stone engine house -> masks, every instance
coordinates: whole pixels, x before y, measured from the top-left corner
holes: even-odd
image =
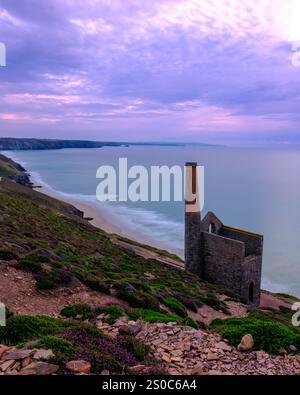
[[[199,205],[199,198],[197,168],[197,163],[191,162],[186,163],[186,196],[194,197],[194,200],[189,198],[185,202],[185,264],[186,270],[198,275],[203,280],[220,285],[229,290],[239,295],[243,302],[253,306],[259,306],[260,302],[262,261],[263,247],[263,236],[261,235],[234,228],[224,225],[214,213],[209,211],[202,221]]]

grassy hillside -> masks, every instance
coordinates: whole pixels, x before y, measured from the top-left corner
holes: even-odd
[[[20,167],[14,162],[10,159],[0,154],[0,177],[5,176],[3,177],[7,177],[17,175],[21,175],[22,173],[22,168]]]
[[[197,310],[199,306],[205,303],[218,310],[225,310],[225,305],[217,299],[212,287],[197,280],[194,276],[179,269],[164,265],[154,260],[147,260],[112,243],[108,234],[92,226],[74,213],[74,208],[40,193],[7,180],[3,180],[0,184],[0,261],[15,259],[18,269],[32,272],[37,288],[43,290],[50,290],[63,285],[68,286],[74,277],[92,289],[103,293],[117,295],[118,298],[127,302],[134,308],[145,308],[158,312],[167,312],[174,313],[179,320],[185,320],[187,316],[187,309]]]
[[[113,340],[109,339],[94,326],[93,322],[99,314],[104,313],[106,321],[113,325],[115,319],[125,314],[131,320],[141,319],[150,322],[176,322],[180,325],[196,327],[204,323],[199,317],[199,308],[209,306],[216,316],[224,318],[215,320],[207,330],[216,332],[236,347],[243,336],[251,332],[254,339],[254,349],[267,351],[271,353],[298,353],[300,349],[300,336],[299,327],[293,327],[291,323],[292,312],[287,301],[290,297],[284,294],[285,306],[273,311],[256,309],[250,311],[248,317],[231,318],[228,303],[237,297],[216,286],[199,280],[193,275],[179,268],[164,264],[154,259],[146,259],[120,244],[113,242],[119,236],[107,234],[100,229],[94,227],[82,218],[82,213],[70,205],[49,197],[26,186],[21,185],[5,177],[5,173],[12,177],[24,175],[21,167],[0,156],[0,170],[2,177],[0,184],[0,273],[10,267],[17,272],[30,277],[30,284],[34,283],[38,294],[47,298],[62,289],[70,289],[80,282],[97,295],[107,295],[117,301],[117,305],[108,307],[80,305],[68,306],[60,312],[66,319],[45,317],[17,315],[9,317],[6,328],[0,330],[0,344],[22,345],[27,342],[37,341],[39,347],[52,348],[56,353],[57,362],[63,371],[66,361],[72,358],[82,358],[91,362],[93,372],[98,373],[107,368],[113,372],[130,372],[130,367],[141,361],[146,361],[148,352],[142,344],[136,343],[133,339]],[[141,246],[155,252],[158,256],[164,252],[145,246]],[[84,320],[90,320],[90,324],[78,323],[78,315]],[[142,245],[125,239],[120,239],[138,246]],[[227,300],[220,297],[221,292],[228,295]],[[105,352],[94,351],[100,345]]]

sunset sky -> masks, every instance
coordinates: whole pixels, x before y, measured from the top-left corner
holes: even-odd
[[[293,146],[300,145],[300,68],[292,65],[292,45],[300,41],[300,0],[60,0],[0,0],[0,41],[7,46],[7,67],[0,67],[0,136],[67,138],[121,141],[179,141],[218,143],[233,145],[272,145]]]

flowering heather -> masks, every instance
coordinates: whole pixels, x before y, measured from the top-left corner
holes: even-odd
[[[101,337],[101,331],[93,332],[84,328],[68,330],[64,335],[73,345],[78,347],[82,350],[78,353],[78,357],[88,360],[92,363],[96,360],[98,365],[100,360],[107,360],[119,362],[123,368],[137,364],[137,360],[133,354],[124,348],[122,343],[119,339],[114,340],[103,337]]]

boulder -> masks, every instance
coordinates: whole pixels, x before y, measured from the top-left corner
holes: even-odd
[[[210,376],[216,376],[225,375],[227,374],[218,370],[213,370],[215,369],[211,370],[210,370],[208,374]]]
[[[35,353],[35,350],[26,350],[13,349],[6,351],[2,356],[2,360],[19,360],[24,359],[31,356]]]
[[[67,368],[75,373],[80,373],[89,374],[91,369],[91,365],[89,362],[82,360],[78,360],[74,361],[71,361],[66,364],[66,366]]]
[[[122,335],[128,335],[137,336],[137,335],[143,328],[143,322],[139,320],[135,322],[133,321],[131,321],[127,324],[121,325],[119,328],[119,333]]]
[[[0,359],[1,359],[3,354],[7,351],[10,350],[10,347],[8,347],[4,345],[0,345]]]
[[[50,375],[55,373],[59,370],[59,366],[58,365],[50,364],[45,362],[37,361],[38,362],[33,362],[26,367],[26,368],[21,370],[20,374],[24,375],[28,375],[28,371],[35,373],[31,373],[29,374],[40,375]]]
[[[131,367],[131,371],[134,373],[138,373],[143,371],[145,369],[145,365],[139,364],[141,365],[138,365]]]
[[[11,368],[15,363],[17,361],[13,360],[6,360],[5,362],[1,363],[0,367],[0,371],[5,372]]]
[[[287,354],[287,352],[285,348],[281,347],[280,346],[279,352],[278,350],[279,355],[283,355]]]
[[[54,352],[53,354],[52,350],[37,349],[34,354],[33,358],[37,360],[49,360],[49,359],[54,357]]]
[[[120,326],[119,329],[119,334],[122,335],[130,335],[130,330],[129,325],[123,324],[125,325]]]
[[[229,351],[228,352],[232,350],[232,347],[230,346],[226,343],[222,341],[223,342],[219,342],[215,344],[215,348],[225,351]]]
[[[238,350],[241,351],[248,351],[252,349],[254,345],[254,341],[252,335],[250,334],[244,335],[239,345],[238,346]]]
[[[129,330],[131,335],[136,336],[143,328],[143,322],[141,320],[137,320],[139,321],[135,321],[137,322],[131,325],[129,325]]]
[[[218,355],[215,353],[209,352],[207,355],[207,360],[210,361],[214,361],[219,359]]]
[[[24,369],[20,371],[19,370],[18,375],[36,375],[36,371],[33,369]]]
[[[200,368],[196,368],[191,371],[191,375],[198,375],[202,376],[207,375],[209,374],[203,370],[203,369],[199,367]]]

